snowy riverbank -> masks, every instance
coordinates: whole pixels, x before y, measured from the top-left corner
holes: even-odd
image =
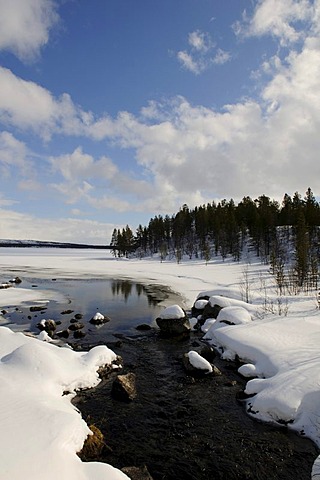
[[[277,300],[276,290],[267,267],[256,261],[249,264],[213,261],[207,265],[202,261],[188,261],[178,264],[171,262],[160,263],[159,259],[137,260],[114,260],[108,252],[44,249],[0,249],[0,263],[1,281],[24,273],[40,277],[75,276],[109,276],[115,278],[130,278],[152,284],[165,284],[184,296],[184,307],[190,308],[199,292],[207,290],[241,300],[245,291],[257,309],[256,319],[248,325],[220,326],[212,331],[212,342],[223,348],[225,358],[231,358],[237,355],[251,365],[246,369],[259,377],[248,381],[246,393],[255,394],[250,400],[255,417],[268,421],[288,422],[288,426],[308,436],[320,447],[320,407],[317,399],[320,393],[319,379],[320,365],[320,354],[318,348],[320,337],[320,316],[316,296],[297,295]],[[87,428],[66,396],[61,396],[64,390],[72,390],[82,385],[90,386],[97,381],[95,371],[100,364],[110,361],[111,351],[93,351],[90,360],[78,353],[11,333],[4,327],[1,331],[1,374],[2,382],[6,387],[6,402],[0,412],[8,429],[2,429],[1,442],[2,467],[2,479],[24,479],[29,468],[28,478],[39,479],[102,479],[109,467],[98,464],[82,464],[75,453],[87,434]],[[0,307],[8,304],[17,305],[23,302],[45,301],[49,294],[40,290],[12,289],[0,290]],[[24,457],[24,462],[14,464],[20,442],[28,445],[28,453]],[[63,362],[66,355],[70,356],[70,371],[61,373],[61,369],[51,366]],[[109,479],[126,478],[123,474],[113,469],[107,473]],[[43,467],[47,453],[58,461],[50,461],[50,468]],[[17,431],[21,431],[19,441],[12,450]],[[20,400],[17,393],[23,384],[24,398]],[[65,428],[61,429],[60,418],[64,418]],[[50,354],[55,358],[49,363],[46,358]],[[39,461],[39,449],[44,455]],[[35,436],[38,442],[30,441]]]

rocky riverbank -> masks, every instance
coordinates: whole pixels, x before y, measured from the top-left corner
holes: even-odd
[[[271,480],[291,480],[295,478],[309,480],[313,462],[317,456],[317,449],[312,442],[288,431],[286,427],[276,428],[250,419],[236,397],[240,397],[246,381],[236,372],[236,365],[215,359],[214,363],[222,372],[221,376],[207,376],[195,378],[187,374],[183,366],[183,355],[191,349],[200,351],[202,347],[201,334],[192,333],[191,337],[179,340],[160,337],[158,330],[153,329],[140,335],[118,338],[110,347],[125,360],[123,373],[134,372],[136,377],[137,396],[133,401],[126,403],[114,399],[111,394],[112,386],[116,373],[113,374],[94,390],[81,392],[76,399],[76,404],[89,424],[95,424],[104,435],[106,447],[96,460],[109,463],[119,468],[130,466],[146,466],[154,480],[213,480]]]

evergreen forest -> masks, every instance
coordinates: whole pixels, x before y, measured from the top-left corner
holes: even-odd
[[[303,197],[297,192],[292,196],[285,194],[281,204],[265,195],[261,195],[256,200],[246,196],[236,205],[233,199],[210,203],[190,209],[184,204],[175,215],[157,215],[151,218],[147,226],[139,225],[135,234],[128,225],[122,229],[114,229],[110,245],[115,256],[122,257],[135,256],[140,258],[158,254],[161,261],[174,258],[178,263],[185,257],[202,259],[207,263],[213,258],[219,256],[223,261],[230,258],[236,261],[245,260],[254,254],[264,263],[269,263],[271,272],[275,277],[280,293],[294,293],[302,289],[306,290],[318,288],[318,268],[320,257],[320,205],[309,187]]]

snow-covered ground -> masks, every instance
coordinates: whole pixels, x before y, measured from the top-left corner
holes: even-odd
[[[240,372],[249,378],[245,393],[254,394],[249,400],[250,413],[261,420],[284,423],[309,437],[320,447],[320,315],[316,293],[278,299],[276,289],[267,267],[256,260],[249,264],[212,260],[207,266],[204,261],[162,262],[157,259],[129,260],[112,258],[108,252],[96,250],[14,249],[0,248],[0,283],[13,277],[31,274],[36,277],[81,276],[109,276],[115,278],[130,278],[149,283],[168,285],[183,296],[181,307],[190,308],[200,292],[205,291],[215,298],[221,294],[238,301],[227,305],[224,317],[219,315],[217,321],[208,322],[206,338],[220,349],[224,358],[231,359],[238,355],[245,363]],[[0,478],[4,480],[40,479],[81,480],[107,478],[111,480],[128,477],[111,467],[97,463],[83,463],[76,455],[88,433],[88,428],[70,402],[70,398],[78,387],[97,384],[97,367],[112,360],[113,353],[105,347],[94,349],[88,354],[82,354],[22,335],[0,327],[1,376],[2,392],[0,447]],[[46,301],[52,293],[20,288],[0,289],[0,310],[5,304],[18,305],[22,302]],[[316,461],[312,478],[320,478],[320,469]],[[252,306],[240,301],[249,296]],[[67,389],[71,395],[62,395]],[[236,323],[228,326],[225,321]]]

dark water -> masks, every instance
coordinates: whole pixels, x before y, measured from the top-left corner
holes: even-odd
[[[83,279],[57,278],[51,279],[27,278],[23,277],[22,283],[14,288],[26,288],[46,290],[53,290],[61,294],[61,301],[50,301],[41,312],[30,312],[30,305],[19,307],[18,311],[12,306],[3,306],[8,313],[4,315],[8,326],[16,325],[35,333],[39,333],[37,325],[41,319],[52,319],[61,323],[56,331],[68,328],[75,314],[80,314],[84,317],[80,321],[85,325],[82,330],[86,335],[85,339],[90,343],[107,343],[114,340],[114,334],[134,334],[136,326],[142,324],[155,325],[155,319],[163,308],[159,305],[159,301],[169,300],[175,302],[179,300],[178,296],[164,286],[158,285],[146,285],[125,280],[99,279]],[[89,321],[98,311],[112,320],[102,326],[93,326]],[[62,313],[67,310],[73,310],[70,314]]]
[[[112,398],[111,389],[116,373],[96,389],[80,393],[76,404],[89,424],[94,424],[104,433],[107,449],[97,460],[107,462],[119,468],[130,466],[140,467],[146,465],[154,480],[309,480],[313,463],[318,451],[311,441],[298,436],[284,428],[277,428],[255,421],[246,414],[244,405],[237,402],[237,393],[243,390],[245,382],[236,371],[237,366],[217,359],[213,362],[224,372],[221,377],[192,378],[186,374],[182,364],[182,355],[192,349],[198,350],[202,348],[201,338],[194,334],[188,339],[178,341],[162,338],[157,331],[150,331],[144,338],[126,339],[114,345],[113,350],[124,358],[124,373],[134,372],[136,376],[137,396],[131,403],[123,403]]]

